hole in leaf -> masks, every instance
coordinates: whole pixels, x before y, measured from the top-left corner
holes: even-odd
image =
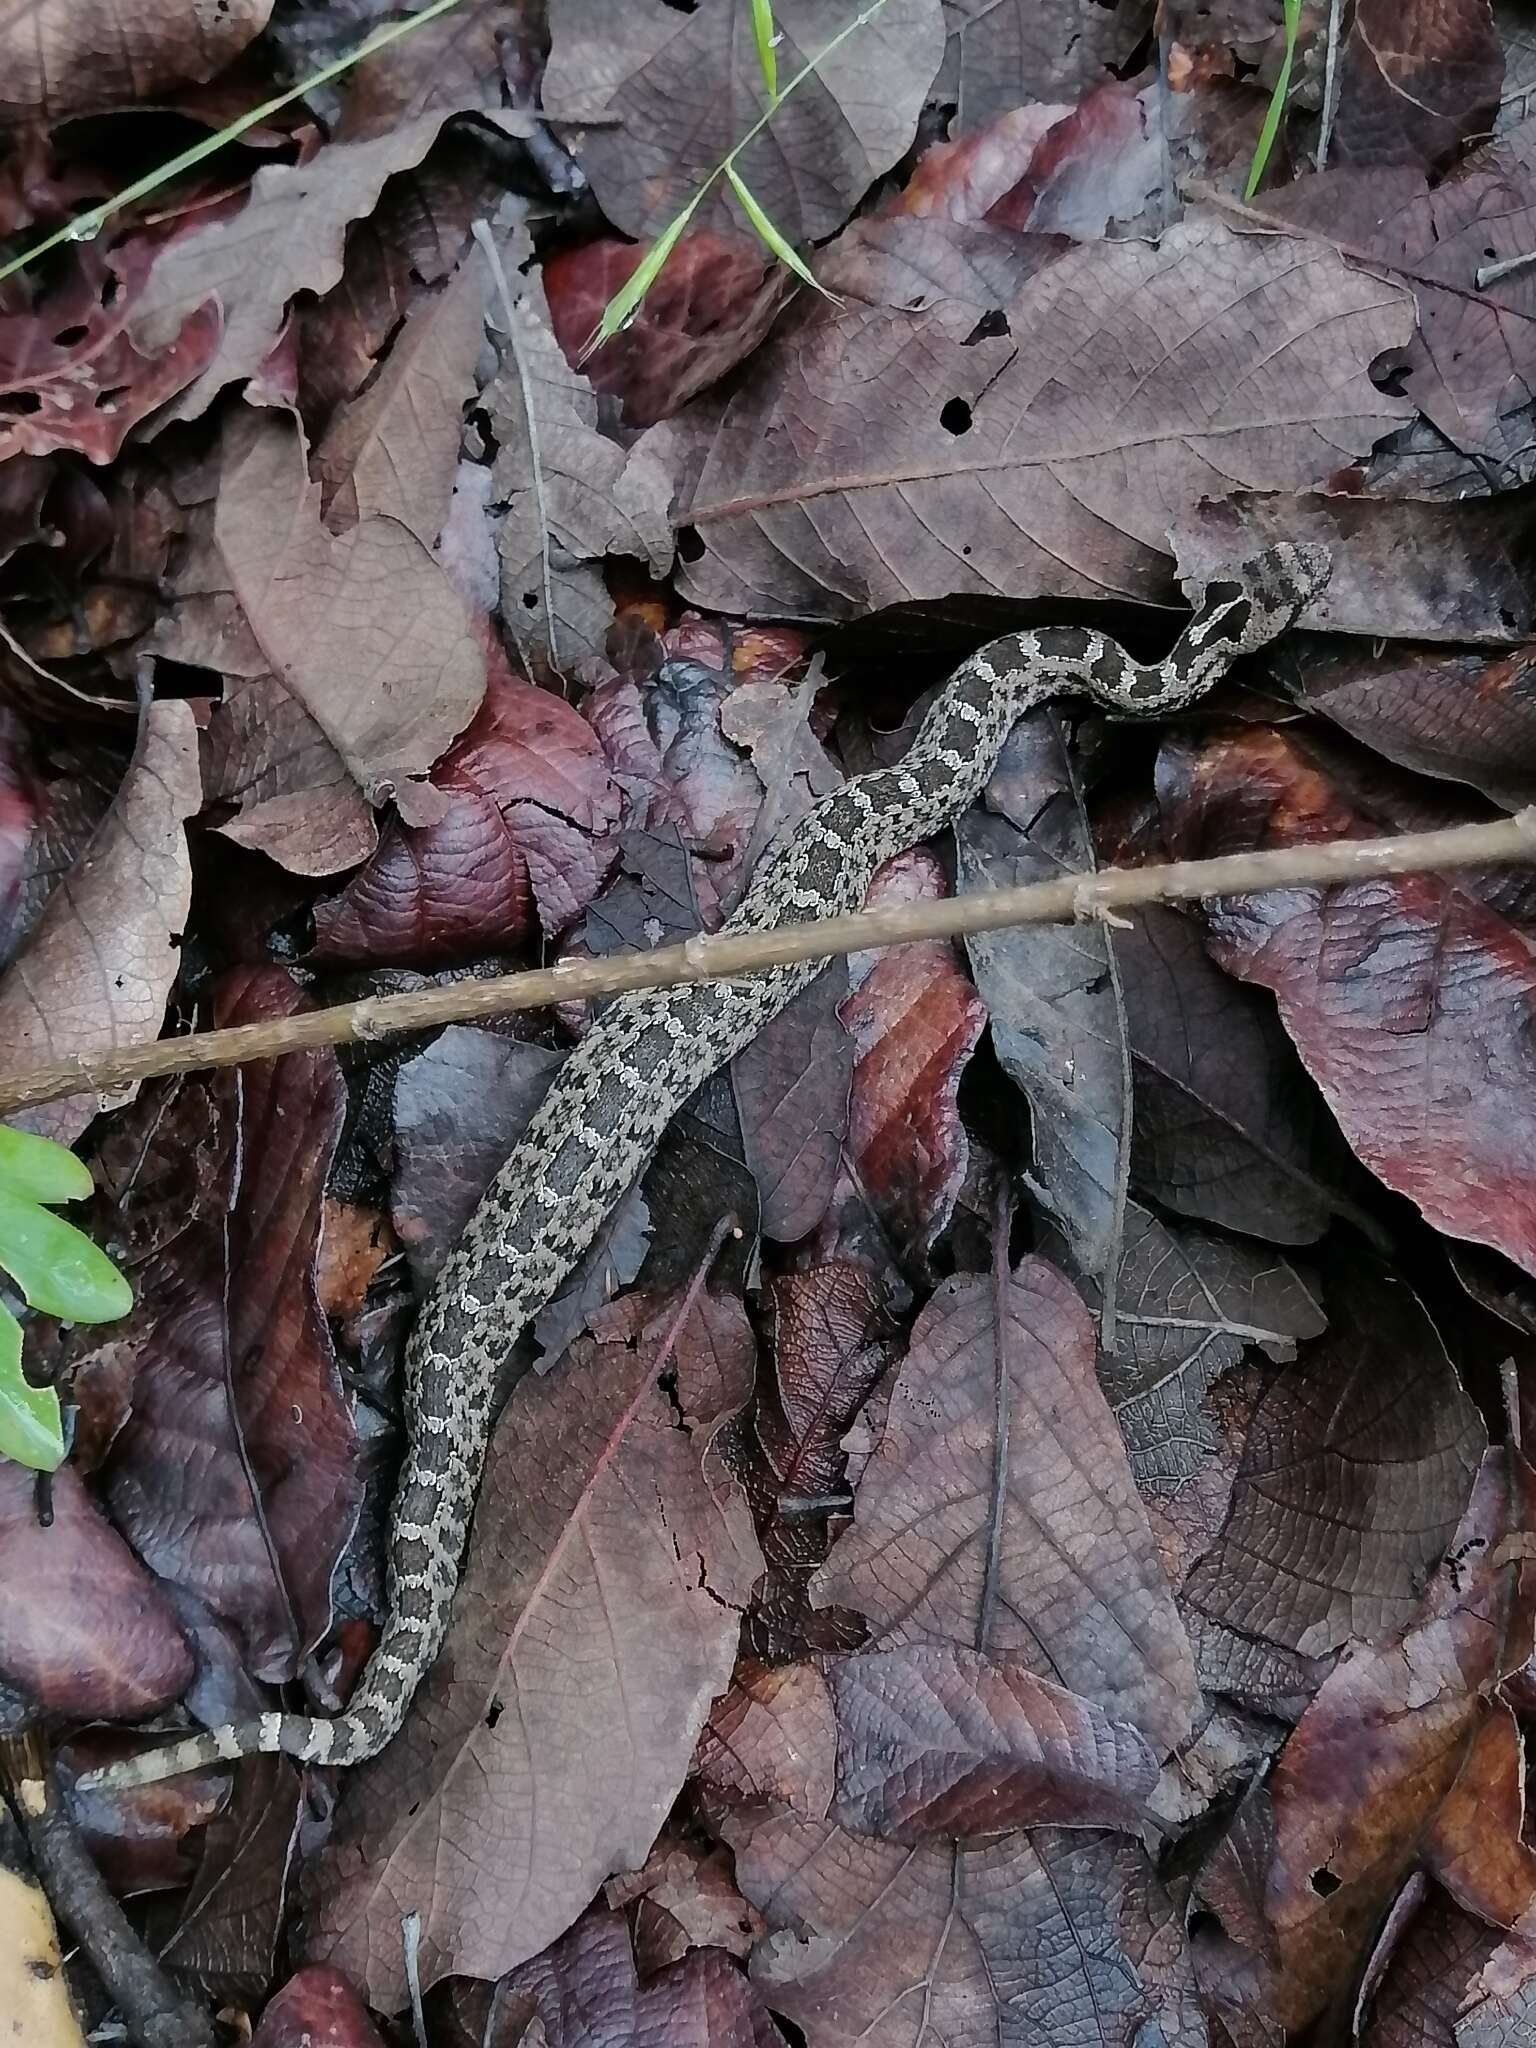
[[[89,330],[84,324],[73,324],[58,331],[54,337],[55,344],[61,347],[72,347],[84,341],[87,337]]]
[[[957,437],[966,434],[972,426],[972,414],[970,406],[963,399],[953,398],[946,402],[940,413],[940,423],[946,431]]]
[[[705,546],[696,528],[690,525],[685,525],[676,532],[676,543],[678,552],[683,561],[690,563],[700,560],[705,552]]]
[[[10,413],[16,415],[28,415],[36,413],[41,409],[42,401],[37,393],[28,391],[18,391],[0,395],[0,413]]]
[[[1309,1882],[1314,1892],[1320,1897],[1328,1898],[1342,1888],[1342,1880],[1325,1866],[1314,1870],[1311,1874]]]
[[[484,1724],[488,1730],[495,1728],[503,1712],[504,1702],[498,1697],[494,1696],[484,1717]]]

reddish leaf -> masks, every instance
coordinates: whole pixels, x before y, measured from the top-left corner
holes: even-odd
[[[52,1713],[77,1717],[133,1718],[154,1712],[181,1694],[193,1672],[192,1658],[165,1595],[91,1503],[75,1470],[66,1464],[50,1480],[52,1519],[47,1527],[40,1521],[36,1474],[0,1458],[0,1580],[8,1590],[0,1609],[0,1678]]]
[[[1362,2036],[1362,2048],[1518,2048],[1536,2017],[1536,1946],[1517,1937],[1502,1945],[1496,1934],[1440,1896],[1434,1896],[1417,1912],[1397,1945]]]
[[[868,1616],[875,1648],[936,1641],[1010,1655],[1140,1729],[1160,1752],[1178,1745],[1188,1731],[1195,1690],[1191,1659],[1110,1412],[1094,1379],[1092,1328],[1078,1295],[1052,1266],[1029,1258],[1012,1277],[947,1281],[918,1319],[908,1356],[894,1382],[884,1435],[857,1488],[853,1523],[814,1582],[818,1602],[846,1604]]]
[[[945,941],[929,941],[892,948],[870,958],[855,990],[838,1013],[854,1040],[856,1057],[849,1109],[849,1141],[860,1183],[897,1248],[905,1255],[924,1257],[948,1223],[965,1176],[970,1151],[956,1106],[962,1075],[987,1023],[987,1007],[958,966],[954,945]],[[932,855],[919,849],[883,867],[867,898],[870,908],[939,898],[946,890],[942,868]]]
[[[1360,1947],[1406,1873],[1425,1822],[1456,1778],[1485,1712],[1482,1695],[1502,1677],[1511,1649],[1519,1659],[1530,1648],[1529,1588],[1517,1589],[1520,1566],[1499,1561],[1505,1530],[1529,1525],[1531,1476],[1520,1459],[1490,1452],[1454,1546],[1427,1593],[1421,1611],[1399,1640],[1349,1656],[1325,1683],[1288,1741],[1271,1780],[1276,1836],[1267,1900],[1280,1958],[1272,2009],[1287,2026],[1300,2028],[1345,1992],[1360,1966]]]
[[[509,1984],[513,1996],[531,1999],[549,2048],[698,2048],[779,2048],[780,2040],[757,1991],[724,1955],[702,1950],[640,1984],[623,1915],[595,1911],[586,1915],[563,1939],[515,1972]]]
[[[698,1747],[697,1766],[700,1783],[726,1806],[793,1809],[813,1820],[825,1819],[835,1795],[836,1721],[827,1684],[814,1665],[802,1664],[770,1668],[743,1658],[727,1691],[714,1703]]]
[[[1474,1738],[1471,1752],[1433,1819],[1421,1858],[1455,1902],[1492,1925],[1512,1930],[1523,1923],[1536,1927],[1536,1851],[1523,1838],[1526,1810],[1525,1764],[1521,1732],[1513,1716],[1495,1701]]]
[[[1324,889],[1295,889],[1221,901],[1209,911],[1209,944],[1226,971],[1275,991],[1285,1026],[1358,1154],[1389,1186],[1413,1199],[1441,1230],[1496,1246],[1529,1270],[1536,1270],[1536,1192],[1529,1170],[1536,968],[1525,935],[1478,899],[1476,877],[1419,875]],[[1373,835],[1376,826],[1288,735],[1252,728],[1197,750],[1172,743],[1164,752],[1160,786],[1171,849],[1179,857]]]
[[[1340,161],[1379,166],[1408,163],[1430,168],[1439,165],[1464,141],[1487,132],[1499,102],[1505,64],[1488,0],[1359,0],[1340,54],[1335,150]]]
[[[269,2003],[252,2038],[251,2048],[382,2048],[382,2040],[356,1991],[340,1972],[323,1965],[307,1965],[296,1972]]]
[[[649,253],[645,246],[606,237],[553,253],[542,266],[552,328],[569,363],[580,368],[594,389],[620,398],[625,425],[640,428],[666,418],[729,373],[760,344],[789,293],[790,275],[784,267],[766,261],[762,244],[736,234],[726,237],[705,229],[684,233],[670,253],[660,274],[627,327],[583,360],[583,354],[607,304]]]
[[[0,458],[68,449],[99,465],[113,460],[130,429],[198,377],[218,346],[220,318],[214,305],[192,308],[153,345],[137,346],[127,328],[153,253],[147,245],[121,244],[111,252],[90,248],[76,252],[62,280],[26,310],[0,312]]]
[[[729,1853],[720,1846],[706,1851],[670,1826],[662,1834],[642,1870],[613,1877],[604,1887],[603,1897],[616,1910],[639,1903],[633,1919],[637,1960],[646,1978],[666,1963],[680,1960],[690,1948],[716,1947],[743,1958],[763,1931],[761,1919],[736,1887]]]
[[[1112,1720],[1087,1700],[1034,1676],[1020,1661],[949,1646],[923,1645],[833,1659],[826,1668],[839,1730],[838,1793],[832,1816],[844,1829],[914,1844],[940,1837],[984,1837],[1035,1826],[1104,1827],[1136,1831],[1158,1773],[1157,1760],[1138,1730]]]
[[[453,1971],[492,1975],[535,1953],[567,1927],[611,1870],[643,1861],[680,1786],[709,1702],[728,1677],[746,1594],[761,1562],[739,1501],[712,1496],[700,1473],[700,1454],[653,1383],[658,1339],[676,1304],[647,1326],[644,1298],[634,1296],[606,1319],[607,1341],[578,1340],[555,1375],[520,1380],[496,1430],[447,1643],[400,1736],[354,1779],[336,1831],[313,1871],[314,1949],[357,1971],[375,2005],[392,2010],[405,1994],[397,1931],[402,1910],[421,1914],[421,1983]],[[510,1864],[504,1846],[515,1835],[525,1846]]]
[[[384,964],[403,961],[424,964],[481,950],[506,949],[526,933],[535,914],[546,935],[566,930],[594,897],[610,862],[620,800],[590,726],[561,699],[515,678],[496,660],[476,719],[433,771],[431,785],[447,799],[443,817],[422,827],[391,822],[372,857],[341,893],[316,911],[316,958]]]

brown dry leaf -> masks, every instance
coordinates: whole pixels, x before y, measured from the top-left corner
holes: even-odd
[[[508,1981],[508,2005],[514,2013],[520,2000],[530,2000],[538,2016],[525,2041],[537,2038],[549,2048],[781,2048],[782,2038],[770,2019],[758,1991],[723,1953],[698,1950],[641,1982],[623,1914],[593,1910],[546,1952],[514,1972]]]
[[[366,517],[344,534],[327,533],[319,518],[319,489],[307,481],[302,444],[290,422],[247,413],[229,437],[214,520],[214,538],[247,623],[273,674],[319,726],[370,803],[393,801],[406,823],[430,825],[443,815],[444,798],[423,780],[431,766],[470,722],[485,692],[485,656],[472,621],[442,569],[411,529],[389,516]]]
[[[381,372],[361,396],[337,409],[315,451],[311,470],[323,489],[323,519],[331,532],[344,532],[367,518],[386,515],[408,527],[428,550],[436,547],[447,517],[459,457],[463,406],[473,394],[475,365],[482,344],[487,268],[478,250],[467,256],[442,289],[413,308],[393,342]]]
[[[1525,1926],[1536,1930],[1536,1850],[1523,1839],[1526,1811],[1526,1775],[1522,1733],[1516,1718],[1495,1700],[1474,1738],[1470,1754],[1430,1824],[1421,1852],[1421,1861],[1457,1903],[1491,1925],[1509,1929]]]
[[[740,1119],[743,1159],[760,1192],[759,1228],[763,1235],[790,1244],[810,1234],[822,1220],[834,1196],[848,1128],[853,1049],[838,1008],[847,990],[846,962],[836,961],[737,1054],[730,1068],[730,1083]]]
[[[376,2007],[393,2011],[406,1995],[397,1928],[403,1910],[421,1914],[421,1983],[453,1971],[493,1976],[537,1952],[569,1926],[607,1874],[642,1863],[683,1780],[710,1701],[728,1680],[745,1600],[762,1562],[739,1497],[712,1495],[701,1474],[699,1452],[652,1381],[657,1345],[674,1307],[647,1323],[647,1304],[634,1295],[604,1319],[604,1337],[574,1344],[557,1375],[520,1381],[496,1428],[447,1643],[402,1732],[379,1759],[352,1776],[335,1832],[313,1871],[314,1950],[354,1975]]]
[[[831,1816],[846,1830],[909,1844],[947,1837],[986,1838],[1021,1828],[1051,1826],[1137,1830],[1158,1775],[1158,1762],[1137,1729],[1111,1719],[1088,1700],[1037,1677],[1016,1658],[994,1657],[956,1646],[929,1644],[830,1659],[825,1672],[838,1723],[838,1792]]]
[[[849,1835],[823,1822],[784,1815],[731,1819],[726,1826],[743,1888],[776,1931],[754,1953],[752,1973],[771,2008],[796,2024],[817,2048],[913,2048],[914,2043],[1082,2043],[1084,2048],[1129,2048],[1163,2039],[1173,2048],[1202,2048],[1206,2039],[1178,1911],[1158,1883],[1139,1845],[1114,1836],[1046,1828],[1016,1833],[989,1847],[965,1850],[934,1844],[913,1848]]]
[[[551,48],[541,96],[546,116],[559,124],[595,124],[583,140],[582,161],[605,217],[620,231],[642,241],[658,234],[716,171],[764,110],[764,84],[753,40],[732,0],[711,0],[682,12],[664,0],[555,0],[550,13]],[[841,227],[859,198],[908,148],[945,47],[940,0],[888,0],[817,64],[735,159],[739,175],[783,235],[795,245],[823,239]],[[773,10],[780,89],[845,29],[855,13],[843,0],[782,0]],[[740,228],[721,179],[691,225]]]
[[[601,647],[613,611],[601,570],[606,555],[626,555],[645,563],[657,578],[665,574],[672,560],[671,476],[643,442],[626,448],[597,431],[598,400],[586,378],[569,367],[550,328],[541,280],[532,277],[515,305],[508,357],[484,398],[499,450],[492,477],[492,496],[507,505],[496,543],[501,563],[502,610],[509,632],[526,660],[544,650],[556,667]],[[506,312],[498,308],[491,324],[502,332]]]
[[[912,943],[865,958],[856,990],[840,1005],[839,1014],[853,1040],[855,1059],[848,1113],[848,1139],[860,1186],[901,1255],[925,1258],[949,1222],[969,1165],[969,1147],[958,1109],[959,1086],[988,1019],[987,1006],[961,969],[954,944],[943,940]],[[869,909],[938,898],[946,892],[944,871],[934,855],[919,848],[883,865],[866,899]]]
[[[1086,1696],[1107,1713],[1138,1728],[1161,1754],[1187,1735],[1195,1696],[1192,1659],[1110,1411],[1094,1378],[1092,1328],[1081,1300],[1060,1273],[1040,1259],[1026,1259],[1012,1277],[947,1281],[917,1320],[909,1353],[894,1382],[884,1433],[857,1489],[853,1521],[813,1583],[818,1604],[849,1606],[869,1619],[872,1648],[936,1641],[1018,1656],[1029,1669]]]
[[[1389,1186],[1416,1202],[1433,1224],[1452,1235],[1492,1245],[1529,1271],[1536,1271],[1536,1187],[1530,1172],[1535,961],[1521,924],[1481,896],[1479,877],[1425,874],[1324,889],[1289,889],[1216,902],[1207,915],[1208,946],[1225,971],[1275,992],[1282,1021],[1359,1158]],[[1374,836],[1390,829],[1402,788],[1383,773],[1350,777],[1350,766],[1277,729],[1254,728],[1220,735],[1204,748],[1170,741],[1160,757],[1160,793],[1165,833],[1174,858],[1206,857],[1235,850]]]
[[[251,2040],[250,2048],[383,2048],[383,2042],[356,1991],[341,1973],[324,1966],[310,1965],[296,1971],[269,2002]]]
[[[204,82],[231,63],[267,24],[273,0],[159,0],[149,7],[132,0],[21,0],[0,21],[0,127],[36,121],[50,124],[151,98],[189,81]]]
[[[1466,140],[1488,133],[1500,100],[1505,65],[1489,0],[1358,0],[1339,54],[1338,112],[1332,141],[1337,161],[1381,168],[1403,162],[1435,169]]]
[[[1410,1621],[1424,1580],[1458,1526],[1486,1438],[1477,1409],[1463,1390],[1432,1323],[1407,1285],[1358,1252],[1327,1298],[1333,1326],[1294,1365],[1270,1377],[1249,1426],[1225,1527],[1186,1583],[1182,1600],[1209,1684],[1270,1708],[1261,1647],[1272,1644],[1307,1660],[1328,1659],[1351,1644],[1376,1641]]]
[[[1348,1657],[1325,1683],[1283,1749],[1270,1783],[1276,1834],[1266,1904],[1279,1958],[1271,2010],[1287,2025],[1299,2029],[1347,1994],[1360,1964],[1362,1946],[1408,1871],[1425,1824],[1461,1769],[1486,1710],[1483,1696],[1530,1647],[1529,1586],[1521,1587],[1522,1567],[1499,1557],[1505,1530],[1529,1528],[1531,1474],[1516,1454],[1489,1452],[1456,1538],[1410,1627],[1396,1640]]]
[[[135,305],[129,332],[138,347],[153,354],[168,346],[195,309],[214,299],[223,312],[223,335],[216,354],[194,383],[161,415],[162,421],[198,419],[228,383],[256,376],[283,333],[289,303],[298,291],[325,292],[340,279],[347,226],[372,210],[388,177],[419,164],[436,138],[444,117],[441,112],[391,130],[373,141],[325,146],[305,165],[267,165],[256,172],[242,212],[179,236],[162,250]]]
[[[1158,247],[1127,239],[1073,248],[1014,288],[979,339],[973,305],[942,295],[913,314],[911,285],[831,311],[818,304],[784,326],[750,383],[732,397],[681,512],[704,551],[681,575],[687,596],[712,608],[822,618],[849,618],[911,597],[1164,595],[1168,527],[1207,494],[1307,489],[1368,448],[1411,408],[1377,389],[1368,373],[1378,354],[1409,341],[1413,304],[1398,288],[1365,277],[1322,246],[1236,233],[1212,218],[1194,218],[1171,229]],[[889,245],[975,241],[978,230],[919,220],[884,224]]]
[[[1504,1943],[1486,1926],[1437,1893],[1421,1906],[1401,1935],[1361,2036],[1362,2048],[1522,2048],[1536,2019],[1536,1946],[1517,1936]]]
[[[157,1038],[180,958],[178,949],[191,898],[191,869],[183,826],[200,805],[196,726],[190,706],[182,701],[152,703],[142,722],[138,746],[112,807],[80,861],[56,890],[0,983],[0,1038],[17,1067],[96,1055]],[[66,1144],[72,1142],[100,1110],[132,1100],[131,1087],[110,1096],[73,1096],[18,1115],[16,1121]]]

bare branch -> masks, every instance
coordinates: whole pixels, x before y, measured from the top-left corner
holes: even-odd
[[[1384,875],[1536,860],[1535,805],[1507,819],[1404,836],[1348,840],[1130,869],[865,912],[758,934],[698,936],[678,944],[595,959],[569,959],[549,968],[359,1001],[294,1016],[169,1039],[0,1077],[0,1114],[90,1090],[105,1092],[151,1076],[233,1065],[304,1049],[360,1041],[625,991],[728,979],[776,965],[1025,924],[1081,920],[1151,903],[1211,898],[1297,885],[1338,885]]]

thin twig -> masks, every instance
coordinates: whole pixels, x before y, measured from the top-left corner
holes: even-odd
[[[1320,173],[1327,163],[1337,106],[1337,62],[1341,24],[1342,0],[1331,0],[1326,47],[1324,88],[1315,166]]]
[[[1508,819],[1401,836],[1357,839],[1129,869],[905,905],[745,935],[701,935],[678,944],[595,959],[567,959],[553,967],[355,1002],[249,1025],[229,1027],[28,1069],[0,1079],[0,1114],[83,1092],[113,1090],[152,1076],[234,1065],[305,1049],[362,1041],[624,991],[729,979],[774,966],[904,943],[1036,923],[1074,921],[1144,904],[1218,897],[1297,885],[1341,885],[1375,877],[1536,859],[1535,805]]]

